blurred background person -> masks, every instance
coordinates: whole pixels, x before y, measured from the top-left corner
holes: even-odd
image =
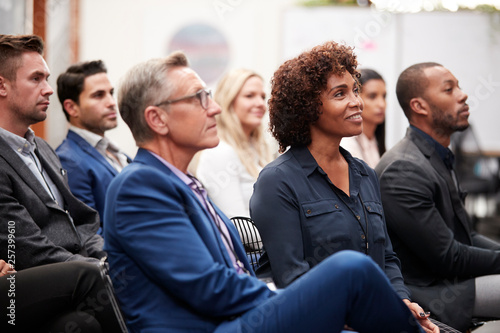
[[[66,138],[58,147],[56,151],[62,165],[67,171],[68,183],[73,194],[79,199],[94,209],[98,211],[101,223],[98,233],[102,234],[103,219],[106,191],[111,181],[124,167],[130,163],[131,159],[106,137],[105,133],[109,130],[116,128],[118,124],[118,112],[114,95],[114,88],[109,79],[106,66],[102,60],[95,60],[78,63],[71,66],[57,78],[57,93],[65,116],[70,125]]]
[[[196,174],[205,186],[211,199],[228,217],[241,216],[249,217],[249,200],[253,190],[253,186],[261,169],[273,158],[270,147],[265,138],[263,130],[263,119],[267,110],[263,78],[255,72],[247,69],[235,69],[226,74],[218,83],[214,97],[215,101],[220,105],[222,112],[216,117],[218,134],[221,141],[217,147],[203,151],[199,158]]]
[[[380,157],[385,151],[385,123],[386,101],[386,85],[384,80],[380,74],[374,70],[370,69],[361,69],[359,80],[361,84],[361,97],[364,102],[364,109],[362,114],[363,122],[363,129],[361,134],[357,136],[343,138],[341,142],[341,146],[350,152],[352,156],[359,158],[366,162],[370,167],[374,168],[380,159]]]

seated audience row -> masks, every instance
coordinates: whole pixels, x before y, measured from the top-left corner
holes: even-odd
[[[99,217],[97,212],[76,198],[68,188],[67,175],[54,151],[43,139],[36,137],[30,126],[46,119],[50,96],[54,93],[47,80],[50,74],[48,67],[42,56],[44,46],[40,37],[32,35],[0,35],[0,214],[2,218],[0,226],[0,257],[16,265],[17,273],[12,272],[14,268],[0,260],[0,303],[2,307],[1,331],[14,332],[72,331],[91,332],[121,332],[109,301],[96,303],[106,292],[98,269],[99,259],[105,256],[102,237],[96,234],[99,227]]]
[[[397,85],[398,100],[410,123],[407,137],[384,155],[376,167],[376,173],[359,159],[355,159],[339,145],[340,139],[361,133],[361,115],[363,104],[359,97],[355,70],[351,64],[338,64],[330,59],[323,64],[321,56],[340,53],[319,48],[288,62],[274,76],[270,104],[271,131],[283,150],[291,148],[263,169],[258,178],[250,204],[251,215],[260,231],[275,282],[280,288],[287,285],[332,254],[342,250],[356,250],[372,257],[386,273],[394,287],[404,299],[408,299],[410,294],[403,283],[403,278],[413,298],[438,319],[462,331],[468,330],[472,317],[500,318],[500,261],[500,244],[476,233],[464,208],[465,195],[461,190],[454,172],[452,152],[448,148],[451,134],[468,128],[469,107],[466,102],[467,96],[460,88],[457,80],[449,70],[436,63],[422,63],[409,67],[400,75]],[[330,66],[339,73],[327,78],[317,79],[317,72],[330,70]],[[401,267],[395,251],[403,262]],[[311,74],[313,64],[317,71]]]
[[[99,227],[99,217],[97,212],[76,198],[69,190],[66,170],[62,166],[55,152],[43,139],[36,137],[30,126],[46,119],[49,102],[49,98],[53,91],[47,80],[50,74],[49,68],[43,58],[43,42],[39,37],[30,35],[24,36],[0,35],[0,211],[3,220],[0,224],[0,244],[13,245],[0,247],[0,258],[9,259],[15,249],[16,270],[58,262],[73,261],[85,261],[99,263],[99,259],[104,256],[102,237],[96,234]]]
[[[250,331],[259,332],[340,332],[345,324],[361,332],[422,332],[422,329],[381,271],[367,256],[351,251],[342,252],[328,258],[289,287],[275,292],[256,278],[249,264],[235,228],[224,214],[209,201],[198,180],[187,172],[188,165],[198,151],[214,147],[219,143],[215,116],[221,112],[220,107],[211,99],[203,81],[188,65],[185,55],[179,51],[163,59],[154,59],[135,66],[125,76],[118,95],[119,109],[124,120],[130,127],[139,149],[135,160],[113,179],[108,190],[106,201],[104,237],[111,267],[132,276],[134,288],[124,288],[116,281],[117,287],[123,290],[118,295],[131,332],[183,332],[187,331],[228,332]],[[428,319],[420,318],[424,324]]]
[[[382,202],[376,173],[363,162],[354,158],[339,145],[342,138],[361,134],[363,121],[361,116],[364,106],[357,77],[357,60],[351,48],[334,42],[328,42],[284,63],[274,74],[270,102],[270,127],[284,154],[265,167],[259,175],[250,204],[251,215],[260,231],[273,273],[274,281],[278,287],[285,287],[333,254],[343,250],[354,250],[370,256],[387,275],[394,289],[418,319],[427,318],[421,307],[410,301],[410,294],[404,284],[399,261],[392,248],[383,217]]]
[[[82,332],[119,331],[110,303],[97,308],[84,302],[105,291],[96,265],[107,253],[112,271],[128,279],[113,278],[130,332],[183,332],[187,331],[220,332],[250,331],[261,332],[340,332],[344,327],[362,332],[440,332],[429,319],[428,309],[439,319],[465,332],[472,316],[499,318],[498,274],[500,245],[472,231],[463,204],[464,196],[454,175],[451,151],[447,150],[452,132],[468,127],[467,95],[462,92],[454,75],[437,63],[420,63],[405,70],[398,79],[397,97],[411,125],[406,138],[382,157],[375,170],[340,146],[342,138],[362,135],[364,106],[355,55],[350,47],[330,41],[285,62],[274,74],[269,105],[271,130],[283,154],[265,167],[272,158],[261,128],[266,109],[262,77],[249,70],[231,71],[218,85],[215,101],[182,52],[136,65],[127,73],[120,88],[118,103],[121,115],[130,128],[139,149],[134,162],[107,140],[104,132],[116,126],[116,104],[104,64],[99,61],[79,63],[58,78],[58,95],[71,127],[66,140],[57,150],[63,164],[46,142],[35,136],[29,126],[45,119],[52,89],[47,81],[50,72],[42,57],[43,41],[37,36],[0,35],[0,172],[0,211],[7,222],[0,225],[1,258],[11,258],[15,250],[16,271],[0,260],[1,305],[8,304],[9,277],[19,279],[19,332],[36,323],[50,330],[74,323]],[[279,290],[274,291],[256,277],[246,258],[237,230],[225,215],[251,215],[261,231],[269,266]],[[368,81],[367,73],[365,85],[380,115],[372,123],[367,113],[366,137],[372,138],[385,105],[385,84],[380,76]],[[194,157],[202,151],[197,172],[214,196],[214,205],[200,182],[187,170]],[[26,305],[27,294],[37,295],[37,306]],[[60,292],[79,295],[71,300],[56,297]],[[41,319],[23,323],[34,312]],[[48,281],[66,281],[55,288]],[[104,239],[97,233],[102,220]],[[217,176],[228,177],[224,187]],[[248,212],[248,201],[258,174]]]

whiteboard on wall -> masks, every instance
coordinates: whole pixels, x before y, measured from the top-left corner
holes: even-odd
[[[285,11],[283,19],[282,60],[296,56],[301,52],[329,40],[345,43],[354,47],[361,67],[370,67],[380,72],[386,80],[388,91],[387,128],[386,144],[389,148],[402,138],[406,130],[408,123],[399,106],[394,91],[397,78],[400,72],[409,66],[418,62],[431,61],[440,63],[452,71],[459,81],[462,89],[468,94],[471,111],[470,122],[474,129],[481,148],[488,151],[500,151],[500,136],[497,129],[500,122],[500,15],[496,13],[481,13],[469,11],[459,12],[425,12],[414,14],[395,14],[368,8],[342,7],[295,7]]]

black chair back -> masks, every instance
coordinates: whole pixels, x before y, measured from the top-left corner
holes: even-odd
[[[237,216],[230,219],[236,227],[240,236],[241,240],[243,244],[249,261],[254,271],[256,271],[258,267],[258,263],[259,259],[263,252],[263,247],[259,232],[252,219],[248,217]]]
[[[120,308],[117,302],[114,292],[112,281],[109,275],[109,266],[107,262],[107,257],[103,257],[100,261],[99,267],[100,269],[101,277],[103,280],[107,293],[109,299],[120,327],[122,333],[129,333],[127,328]]]

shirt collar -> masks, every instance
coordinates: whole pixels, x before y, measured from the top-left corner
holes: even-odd
[[[305,171],[308,176],[316,170],[321,170],[321,169],[307,147],[305,146],[300,146],[296,147],[292,147],[291,151],[301,166]],[[348,163],[349,167],[353,169],[353,171],[357,172],[363,175],[368,175],[365,166],[360,162],[354,158],[352,156],[347,150],[340,146],[340,151]]]
[[[319,166],[307,147],[305,146],[296,146],[298,147],[294,147],[290,148],[290,153],[294,155],[296,159],[299,163],[307,175],[309,175],[315,171]]]
[[[190,184],[194,181],[184,173],[178,169],[170,163],[155,153],[148,150],[148,152],[152,154],[154,156],[168,168],[179,178],[187,185],[190,186]]]
[[[34,151],[36,147],[35,139],[35,135],[32,129],[28,127],[27,133],[26,131],[25,137],[21,137],[13,133],[2,128],[0,128],[0,134],[11,148],[18,153],[22,154],[27,155]]]
[[[341,147],[340,146],[340,151],[348,163],[349,171],[350,195],[355,196],[359,195],[361,181],[363,176],[368,176],[367,170],[364,164],[352,156],[348,151]],[[303,146],[301,147],[291,148],[292,153],[306,173],[307,178],[308,177],[315,172],[319,173],[323,177],[327,176],[323,169],[319,166],[307,147]]]
[[[103,137],[88,130],[71,125],[69,129],[70,130],[74,132],[80,136],[92,146],[96,148],[101,140],[103,139]]]
[[[121,153],[121,150],[111,141],[106,137],[101,136],[92,132],[88,130],[71,125],[69,129],[74,132],[80,136],[92,146],[96,148],[96,149],[100,151],[104,151],[107,149],[112,151],[116,153]]]
[[[440,158],[441,158],[448,169],[453,169],[454,161],[454,157],[455,159],[453,152],[448,148],[443,146],[429,135],[423,131],[416,127],[412,125],[409,126],[414,130],[414,131],[428,142],[435,150]]]

